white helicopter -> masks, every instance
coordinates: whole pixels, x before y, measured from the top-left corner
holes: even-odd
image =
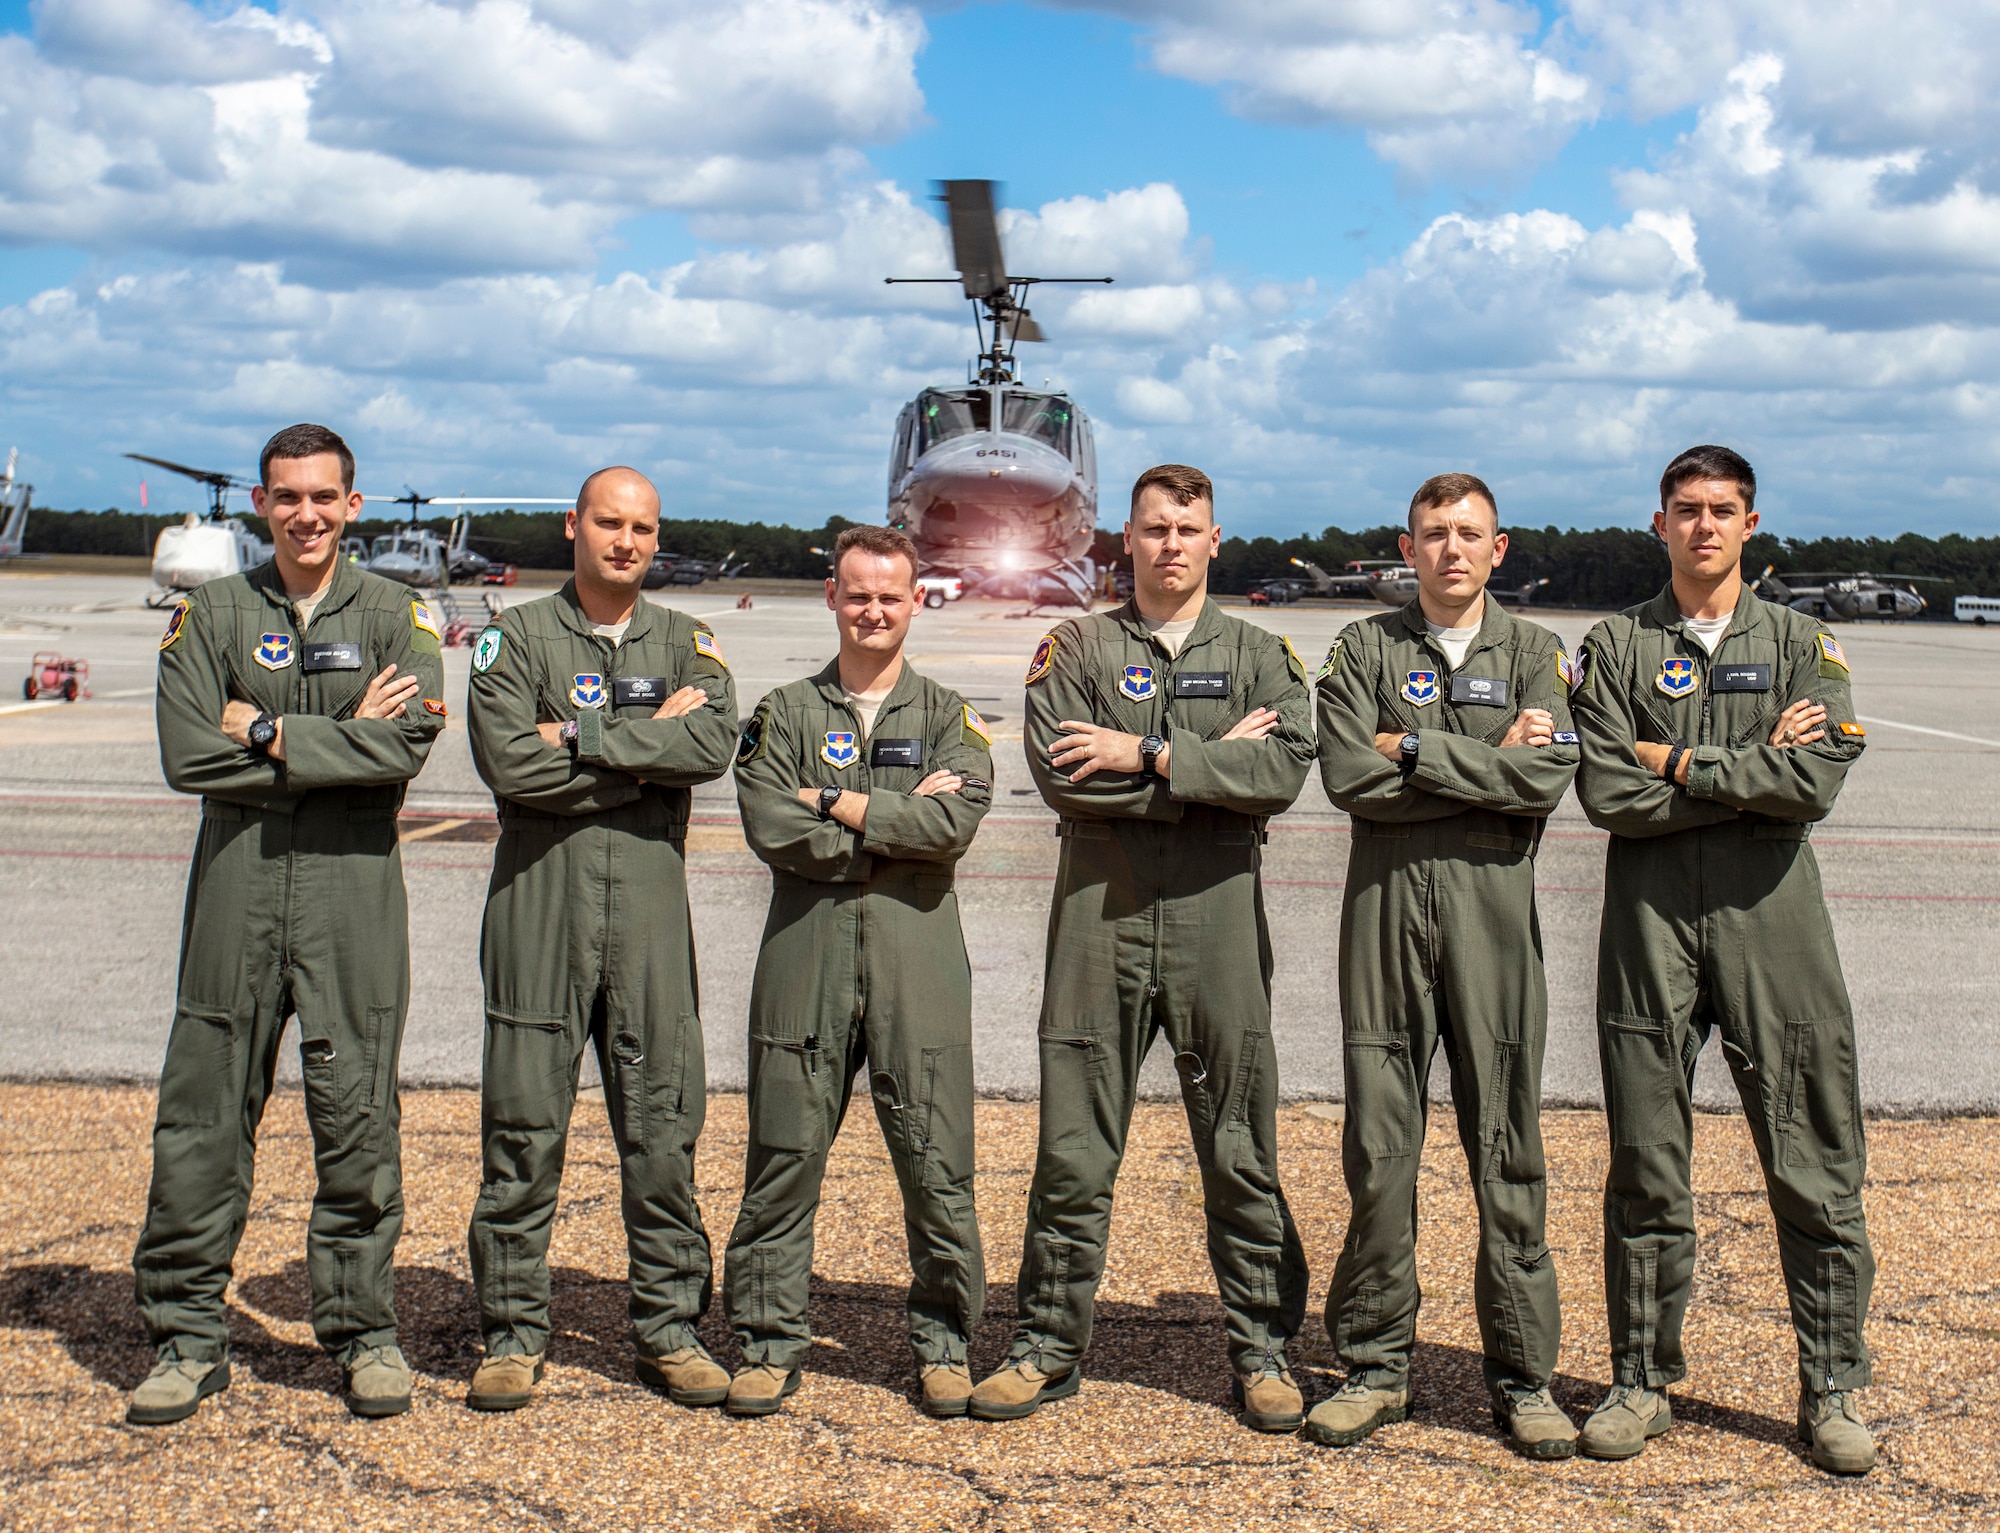
[[[248,490],[252,484],[221,472],[198,469],[148,455],[126,453],[125,457],[164,468],[206,486],[211,504],[206,517],[190,511],[181,524],[164,527],[156,540],[151,571],[156,588],[146,599],[148,607],[168,606],[183,593],[213,579],[243,572],[272,557],[272,545],[256,536],[240,519],[226,515],[226,501],[231,490]]]
[[[32,485],[17,482],[18,448],[10,448],[4,473],[0,478],[0,520],[0,552],[0,561],[25,558],[23,550],[26,520],[33,492]]]
[[[886,283],[960,283],[973,308],[981,349],[976,375],[963,387],[926,389],[899,412],[889,471],[888,523],[910,534],[920,553],[920,575],[960,576],[966,593],[1090,607],[1098,570],[1088,555],[1096,525],[1096,466],[1090,420],[1067,393],[1028,390],[1016,380],[1015,343],[1046,339],[1023,303],[1033,285],[1054,282],[1111,283],[1111,278],[1008,277],[994,210],[995,182],[958,179],[938,184],[947,207],[957,278],[885,279]]]
[[[504,497],[423,497],[407,487],[404,495],[396,497],[367,496],[363,499],[410,506],[410,524],[374,538],[363,566],[370,572],[416,588],[443,589],[455,578],[480,580],[491,563],[485,556],[469,548],[470,516],[464,513],[456,520],[450,540],[417,526],[418,507],[491,505],[504,506],[547,505],[572,506],[575,499]]]

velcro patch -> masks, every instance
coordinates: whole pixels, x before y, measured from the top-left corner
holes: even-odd
[[[1559,680],[1567,692],[1575,688],[1577,676],[1577,668],[1572,663],[1566,652],[1559,648],[1556,652],[1556,669]]]
[[[159,642],[159,649],[164,651],[176,642],[181,635],[189,609],[189,604],[184,598],[176,606],[169,619],[166,629]]]
[[[441,625],[429,606],[428,602],[419,597],[412,600],[412,620],[415,628],[429,634],[432,638],[441,640]]]
[[[712,632],[698,628],[694,635],[693,642],[696,652],[727,669],[727,663],[720,649],[719,644]]]
[[[1322,663],[1314,678],[1315,682],[1339,674],[1340,669],[1343,639],[1337,638],[1332,642]]]
[[[447,706],[443,701],[426,698],[423,703],[425,710],[429,713],[439,717],[446,717],[448,713]]]
[[[1031,685],[1044,678],[1052,667],[1057,646],[1057,636],[1052,633],[1044,636],[1036,648],[1024,679],[1024,685]]]
[[[964,734],[968,737],[963,743],[972,744],[971,737],[976,737],[982,747],[990,750],[991,744],[990,730],[985,720],[970,704],[964,704],[963,709],[963,724]]]
[[[1850,668],[1846,660],[1842,646],[1832,635],[1823,632],[1816,635],[1820,652],[1819,675],[1829,679],[1846,679],[1850,674]]]
[[[1288,667],[1297,681],[1302,685],[1307,684],[1307,669],[1287,636],[1279,635],[1286,655]]]
[[[1863,738],[1867,732],[1859,724],[1851,722],[1840,722],[1837,726],[1839,733],[1846,737]]]

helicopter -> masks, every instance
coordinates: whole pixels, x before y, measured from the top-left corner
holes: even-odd
[[[951,179],[937,184],[948,215],[957,278],[885,278],[885,283],[959,283],[972,306],[980,353],[964,387],[928,387],[898,412],[888,477],[888,523],[912,536],[920,556],[919,574],[958,575],[967,593],[1089,607],[1097,584],[1097,569],[1088,555],[1096,525],[1096,464],[1090,419],[1067,393],[1027,389],[1016,377],[1015,345],[1047,339],[1024,303],[1032,286],[1051,283],[1111,283],[1111,277],[1010,277],[1005,268],[995,211],[995,182]]]
[[[502,497],[437,497],[420,495],[406,485],[404,495],[396,497],[368,496],[364,499],[411,507],[409,524],[373,538],[363,567],[372,573],[415,588],[446,588],[455,579],[483,580],[492,562],[468,546],[470,515],[461,515],[454,524],[450,541],[417,525],[418,507],[437,505],[467,506],[478,505],[574,505],[574,499]]]
[[[1316,594],[1327,597],[1350,597],[1365,598],[1375,595],[1372,582],[1376,572],[1407,570],[1400,560],[1351,560],[1346,563],[1341,574],[1334,576],[1310,561],[1294,557],[1288,562],[1305,571],[1316,588]]]
[[[0,478],[0,518],[4,518],[4,524],[0,524],[0,561],[24,558],[25,525],[34,486],[16,481],[19,454],[17,448],[10,448],[4,473]]]
[[[227,516],[226,505],[230,491],[252,488],[251,483],[219,471],[204,470],[147,455],[126,452],[126,458],[157,466],[201,484],[208,490],[210,506],[206,516],[190,511],[181,524],[164,527],[156,539],[150,574],[157,588],[146,597],[147,606],[157,608],[173,603],[182,594],[210,580],[248,570],[272,557],[272,545],[256,536],[240,518]]]
[[[1775,566],[1767,565],[1751,588],[1765,599],[1827,621],[1854,621],[1871,618],[1889,620],[1917,617],[1928,605],[1910,585],[1914,583],[1949,583],[1936,577],[1902,576],[1881,577],[1865,572],[1792,572],[1787,579],[1773,574]]]

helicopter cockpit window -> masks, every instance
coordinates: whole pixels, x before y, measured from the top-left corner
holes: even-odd
[[[1020,434],[1042,442],[1067,456],[1071,454],[1072,408],[1069,401],[1062,398],[1010,392],[1003,396],[1002,430]]]
[[[990,394],[985,389],[951,394],[929,390],[918,398],[921,428],[921,449],[926,450],[940,442],[958,436],[989,431],[991,426]]]

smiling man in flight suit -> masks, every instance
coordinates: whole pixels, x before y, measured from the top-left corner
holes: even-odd
[[[692,787],[727,771],[737,728],[733,685],[713,633],[686,613],[647,602],[640,589],[658,543],[659,495],[640,473],[620,466],[587,478],[565,525],[575,545],[575,576],[554,595],[505,609],[480,636],[473,654],[469,722],[475,764],[499,803],[500,829],[480,946],[486,1005],[482,1124],[483,1174],[468,1233],[486,1351],[466,1401],[477,1410],[512,1410],[526,1404],[541,1376],[550,1337],[548,1250],[583,1050],[595,1046],[619,1161],[637,1375],[685,1407],[720,1404],[729,1376],[706,1352],[694,1328],[710,1302],[711,1254],[693,1188],[693,1151],[705,1118],[705,1075],[684,857]]]
[[[1220,546],[1210,481],[1196,468],[1163,464],[1136,481],[1124,540],[1135,571],[1135,598],[1108,613],[1066,620],[1040,642],[1027,676],[1026,758],[1043,798],[1058,814],[1062,849],[1050,922],[1040,1034],[1040,1137],[1017,1293],[1017,1326],[1006,1365],[980,1383],[969,1408],[980,1419],[1015,1419],[1077,1391],[1141,1061],[1162,1031],[1173,1051],[1203,1187],[1208,1249],[1225,1311],[1228,1350],[1247,1426],[1289,1432],[1303,1421],[1303,1404],[1284,1351],[1302,1320],[1308,1282],[1303,1250],[1279,1184],[1275,1124],[1278,1083],[1270,1014],[1271,951],[1259,884],[1265,821],[1293,804],[1314,756],[1305,672],[1284,639],[1221,612],[1207,597],[1208,569]]]
[[[1417,1177],[1425,1133],[1430,1062],[1441,1043],[1449,1061],[1454,1111],[1480,1215],[1474,1295],[1493,1414],[1517,1451],[1540,1460],[1572,1456],[1577,1431],[1548,1392],[1559,1349],[1558,1288],[1545,1234],[1546,1180],[1538,1112],[1548,1009],[1534,890],[1534,855],[1547,816],[1570,786],[1579,754],[1566,703],[1572,668],[1554,633],[1511,616],[1485,590],[1508,545],[1490,489],[1470,474],[1431,478],[1414,495],[1401,552],[1418,573],[1418,600],[1350,626],[1331,646],[1317,681],[1321,774],[1330,799],[1354,818],[1339,943],[1346,1096],[1342,1160],[1353,1213],[1326,1304],[1327,1327],[1348,1377],[1307,1419],[1309,1437],[1342,1447],[1408,1415],[1408,1368],[1420,1301],[1415,1265]]]
[[[137,1297],[160,1361],[131,1399],[127,1420],[148,1425],[182,1420],[231,1380],[223,1298],[251,1196],[256,1130],[269,1097],[286,1020],[296,1011],[317,1182],[306,1242],[315,1336],[343,1367],[349,1409],[377,1417],[409,1409],[411,1374],[397,1346],[391,1266],[402,1218],[397,1070],[409,991],[407,906],[395,824],[406,784],[421,768],[445,717],[438,629],[426,605],[406,588],[360,570],[338,555],[343,528],[362,509],[347,445],[324,426],[296,425],[266,443],[253,500],[272,528],[273,561],[198,587],[174,611],[160,646],[157,716],[163,773],[174,790],[202,795],[202,820],[186,902],[175,1017],[163,1064],[147,1219],[134,1257]]]
[[[795,1390],[812,1341],[806,1318],[814,1229],[827,1153],[845,1116],[857,1071],[863,1067],[902,1195],[911,1268],[908,1316],[924,1411],[934,1416],[963,1415],[972,1386],[965,1353],[985,1299],[984,1263],[975,1213],[970,973],[953,885],[955,869],[992,802],[987,725],[961,695],[914,672],[901,653],[918,603],[916,547],[899,530],[857,525],[838,535],[826,600],[839,625],[839,654],[819,674],[769,693],[743,731],[736,764],[745,837],[773,872],[773,894],[752,984],[748,1137],[744,1199],[727,1254],[724,1299],[746,1363],[730,1387],[727,1408],[738,1415],[769,1415]]]
[[[1610,832],[1598,975],[1598,1036],[1612,1146],[1604,1200],[1606,1288],[1614,1386],[1582,1431],[1582,1451],[1597,1458],[1628,1459],[1673,1424],[1665,1387],[1686,1375],[1681,1335],[1697,1251],[1691,1179],[1691,1087],[1699,1051],[1717,1028],[1763,1169],[1799,1350],[1798,1432],[1823,1470],[1865,1474],[1876,1454],[1851,1392],[1871,1382],[1863,1329],[1875,1268],[1862,1208],[1865,1149],[1858,1094],[1854,1024],[1808,832],[1827,815],[1863,744],[1842,646],[1811,617],[1760,599],[1740,577],[1743,542],[1758,523],[1752,467],[1729,448],[1702,445],[1679,455],[1663,474],[1655,526],[1667,545],[1673,576],[1658,598],[1595,626],[1585,642],[1573,705],[1583,745],[1577,791],[1591,822]]]

